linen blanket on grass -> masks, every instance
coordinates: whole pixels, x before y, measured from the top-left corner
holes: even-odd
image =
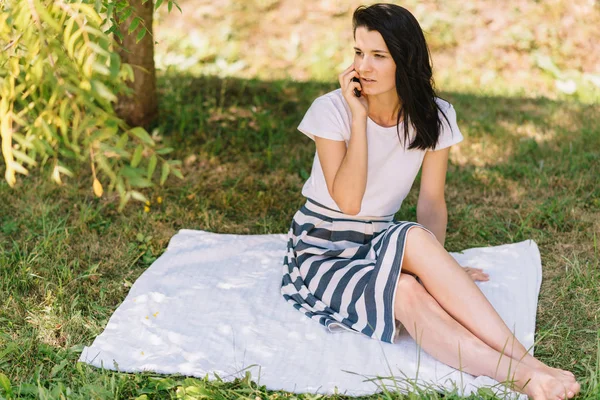
[[[422,350],[403,329],[393,344],[380,342],[346,330],[331,332],[286,303],[280,293],[282,264],[286,246],[286,234],[251,235],[218,234],[205,231],[183,229],[171,238],[167,249],[135,282],[127,296],[111,317],[104,331],[81,353],[79,361],[98,367],[125,372],[153,371],[158,373],[215,378],[215,373],[228,382],[250,371],[253,380],[269,389],[300,393],[367,395],[387,390],[414,391],[415,387],[456,390],[465,396],[486,387],[503,397],[526,399],[487,377],[475,377],[437,361]],[[528,241],[492,247],[474,248],[451,254],[461,265],[482,268],[489,274],[491,280],[477,284],[519,340],[533,354],[537,301],[542,277],[540,256],[536,242]]]

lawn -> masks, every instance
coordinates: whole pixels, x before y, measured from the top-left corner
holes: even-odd
[[[195,59],[188,69],[169,67],[167,61],[196,54],[198,43],[158,44],[160,119],[155,127],[164,141],[175,148],[174,157],[183,160],[184,181],[170,177],[164,186],[145,191],[152,203],[148,207],[133,201],[120,214],[115,194],[98,199],[92,194],[90,169],[84,166],[61,188],[50,182],[47,170],[19,180],[14,190],[0,180],[0,346],[0,398],[184,398],[184,387],[191,398],[316,398],[320,397],[268,391],[250,376],[232,383],[152,374],[128,374],[100,370],[76,362],[84,345],[90,345],[129,291],[130,286],[166,248],[169,238],[182,228],[245,234],[284,233],[296,209],[304,202],[299,192],[310,170],[315,145],[295,128],[314,98],[337,87],[336,71],[348,60],[345,43],[328,46],[336,33],[348,40],[349,16],[347,6],[330,6],[331,32],[319,40],[305,23],[321,24],[322,20],[309,14],[291,17],[281,11],[285,1],[251,2],[224,6],[213,11],[247,16],[230,21],[213,18],[213,25],[200,24],[208,33],[205,38],[206,58]],[[536,327],[536,356],[546,363],[573,371],[582,385],[581,399],[600,399],[600,111],[597,91],[585,78],[600,57],[592,51],[590,36],[597,32],[598,7],[585,13],[583,0],[571,9],[566,2],[555,2],[553,8],[515,0],[504,10],[477,9],[460,18],[457,5],[442,9],[433,2],[426,2],[417,18],[424,19],[438,39],[432,42],[432,52],[443,67],[438,76],[439,95],[453,103],[465,141],[451,151],[446,190],[449,220],[446,246],[449,251],[534,239],[541,250],[543,272]],[[267,77],[268,67],[239,49],[245,48],[242,32],[250,39],[269,34],[253,12],[261,12],[265,21],[278,13],[293,22],[271,34],[274,39],[294,31],[301,37],[295,54],[278,55],[272,60],[274,80]],[[185,2],[181,2],[185,17],[171,16],[159,18],[157,39],[182,28],[194,18],[201,20],[203,7],[187,12]],[[396,218],[415,220],[418,179]],[[509,36],[487,34],[482,54],[466,33],[481,32],[486,28],[512,32]],[[582,20],[565,38],[561,33],[565,15]],[[228,44],[231,54],[224,65],[210,50]],[[531,10],[529,21],[512,20],[517,5]],[[566,94],[560,82],[571,79],[577,86],[575,93]],[[263,55],[277,48],[277,40],[264,40]],[[545,61],[541,54],[549,54],[560,76]],[[541,41],[538,30],[547,27],[546,42]],[[440,395],[430,391],[419,396],[436,398]],[[497,61],[483,63],[486,54]],[[495,16],[486,26],[484,15]],[[530,36],[522,31],[537,26]],[[469,38],[469,47],[460,39]],[[498,60],[514,60],[517,65]]]

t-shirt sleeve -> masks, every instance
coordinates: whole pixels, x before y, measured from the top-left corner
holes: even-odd
[[[453,106],[450,104],[444,111],[444,112],[448,120],[448,122],[441,112],[439,113],[442,126],[438,142],[434,150],[440,150],[449,147],[462,141],[463,140],[463,136],[457,124],[456,112]]]
[[[343,120],[339,110],[335,106],[332,100],[326,97],[319,97],[313,101],[299,125],[297,129],[313,140],[315,136],[338,141],[345,141]]]

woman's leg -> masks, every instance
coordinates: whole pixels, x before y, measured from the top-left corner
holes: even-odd
[[[554,373],[566,377],[570,380],[574,380],[574,375],[570,372],[551,368],[530,355],[521,343],[517,340],[482,292],[463,269],[431,234],[421,228],[413,228],[407,233],[402,270],[413,273],[419,277],[427,290],[447,313],[490,347],[528,365],[548,368]]]
[[[530,366],[516,360],[491,348],[450,316],[422,286],[410,275],[401,272],[396,292],[396,300],[394,310],[396,319],[400,321],[409,333],[426,352],[444,363],[473,375],[486,375],[506,384],[510,387],[527,394],[537,400],[553,400],[575,396],[574,388],[568,386],[544,369]]]

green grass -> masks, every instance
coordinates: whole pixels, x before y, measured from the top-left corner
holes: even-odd
[[[253,375],[232,383],[153,374],[124,374],[76,363],[81,349],[99,335],[137,277],[163,252],[171,236],[180,228],[201,229],[225,233],[263,234],[285,232],[296,209],[304,202],[299,192],[310,167],[314,150],[312,142],[294,129],[313,98],[336,87],[329,84],[192,77],[179,74],[160,78],[162,120],[157,127],[184,163],[185,180],[170,179],[165,186],[148,191],[152,204],[148,213],[139,202],[129,204],[122,215],[116,212],[117,198],[96,198],[92,195],[90,172],[83,168],[67,186],[57,187],[41,174],[22,179],[12,191],[3,180],[0,184],[0,300],[0,368],[7,389],[0,389],[3,397],[44,398],[130,398],[145,395],[149,398],[183,398],[183,387],[196,394],[207,393],[210,398],[320,398],[267,391]],[[448,224],[447,247],[449,251],[534,239],[540,247],[545,272],[538,308],[536,355],[548,364],[572,370],[583,384],[582,398],[591,399],[600,396],[600,331],[597,317],[600,304],[599,226],[600,222],[600,189],[597,176],[600,169],[600,115],[594,106],[546,100],[482,96],[449,92],[440,94],[454,103],[465,141],[452,152],[447,184]],[[396,218],[416,219],[417,182]],[[420,393],[419,398],[439,398],[437,392]],[[231,120],[219,115],[236,115]],[[449,392],[445,398],[458,398]]]

